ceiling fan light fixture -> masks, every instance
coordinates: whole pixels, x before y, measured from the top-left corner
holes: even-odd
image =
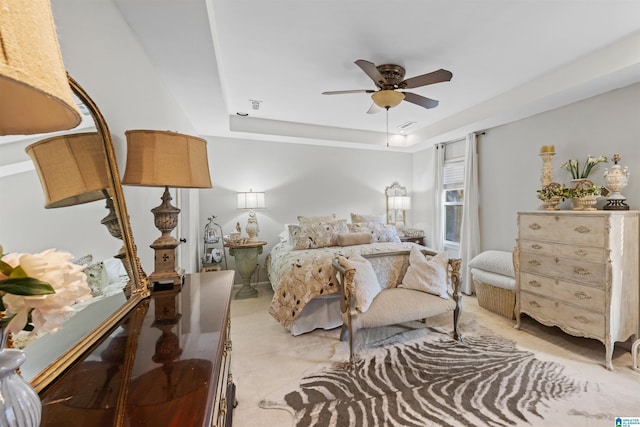
[[[378,106],[385,109],[392,108],[398,105],[405,97],[404,93],[393,90],[381,90],[372,94],[371,97],[374,103]]]

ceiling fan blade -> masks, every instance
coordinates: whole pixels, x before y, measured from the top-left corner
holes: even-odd
[[[375,114],[385,110],[383,109],[385,108],[380,107],[374,103],[372,103],[368,111],[367,110],[367,114]]]
[[[374,90],[345,90],[341,91],[330,91],[322,92],[323,95],[330,95],[343,94],[362,93],[372,93],[376,91]]]
[[[398,85],[401,88],[408,88],[410,89],[432,84],[446,81],[450,81],[452,77],[452,73],[447,70],[442,69],[429,73],[413,77],[405,80]]]
[[[414,93],[408,92],[403,92],[405,96],[404,101],[407,101],[423,107],[429,109],[438,106],[439,101],[424,97],[420,95]]]
[[[355,64],[359,66],[376,84],[378,87],[382,87],[386,83],[386,79],[382,75],[376,67],[376,65],[370,62],[365,60],[360,59],[355,61]]]

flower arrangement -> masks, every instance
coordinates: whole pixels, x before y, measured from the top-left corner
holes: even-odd
[[[545,201],[550,200],[554,198],[558,198],[558,199],[570,197],[570,189],[556,182],[551,182],[551,183],[537,190],[537,196],[539,200]]]
[[[582,186],[578,186],[575,188],[571,189],[571,197],[601,196],[602,195],[603,187],[592,183],[587,185]]]
[[[599,163],[604,163],[608,162],[608,158],[604,156],[596,157],[589,155],[584,163],[581,169],[579,160],[569,160],[560,166],[571,173],[572,179],[584,179],[588,178],[589,174],[597,167]]]
[[[0,245],[0,310],[5,311],[6,317],[0,319],[0,327],[4,338],[6,331],[16,333],[22,330],[37,332],[56,332],[67,318],[73,314],[72,304],[91,298],[91,292],[82,266],[73,264],[71,254],[50,249],[38,254],[20,254],[16,253],[4,254]],[[0,349],[5,343],[0,342]]]

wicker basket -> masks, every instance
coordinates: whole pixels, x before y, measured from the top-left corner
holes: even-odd
[[[511,290],[501,288],[473,279],[478,302],[478,305],[483,308],[512,320],[515,318],[514,312],[515,304],[515,292]]]

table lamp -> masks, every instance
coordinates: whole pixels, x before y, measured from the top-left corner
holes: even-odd
[[[396,221],[395,225],[397,230],[400,235],[403,235],[405,224],[405,215],[404,211],[410,209],[411,209],[411,198],[408,196],[389,196],[388,201],[389,209],[398,210],[402,212],[401,216],[396,213]]]
[[[0,25],[3,58],[0,63],[0,135],[27,135],[71,129],[77,126],[81,121],[81,115],[78,107],[74,101],[59,47],[49,0],[13,0],[1,2]]]
[[[176,270],[175,251],[180,242],[170,234],[177,225],[180,210],[172,205],[169,187],[184,188],[212,188],[207,157],[206,140],[196,137],[169,131],[147,130],[129,130],[125,132],[127,140],[127,158],[124,177],[122,183],[127,185],[164,187],[162,203],[151,211],[154,215],[155,225],[163,234],[149,246],[155,250],[154,271],[149,277],[149,281],[154,291],[169,290],[182,285],[183,277],[182,273]]]
[[[259,225],[254,210],[257,209],[263,209],[266,207],[265,200],[265,192],[253,192],[250,188],[250,192],[241,192],[237,193],[237,209],[250,210],[247,225],[245,229],[248,236],[248,241],[253,242],[257,241],[257,237],[259,232]]]
[[[109,193],[110,183],[107,167],[103,140],[100,134],[96,132],[88,132],[56,136],[42,140],[27,146],[25,150],[34,163],[45,197],[45,209],[58,208],[82,204],[105,199],[108,213],[101,221],[113,237],[122,240],[122,233],[111,195]],[[121,260],[130,278],[132,277],[131,265],[123,246],[115,257]],[[130,282],[124,292],[129,293]]]

